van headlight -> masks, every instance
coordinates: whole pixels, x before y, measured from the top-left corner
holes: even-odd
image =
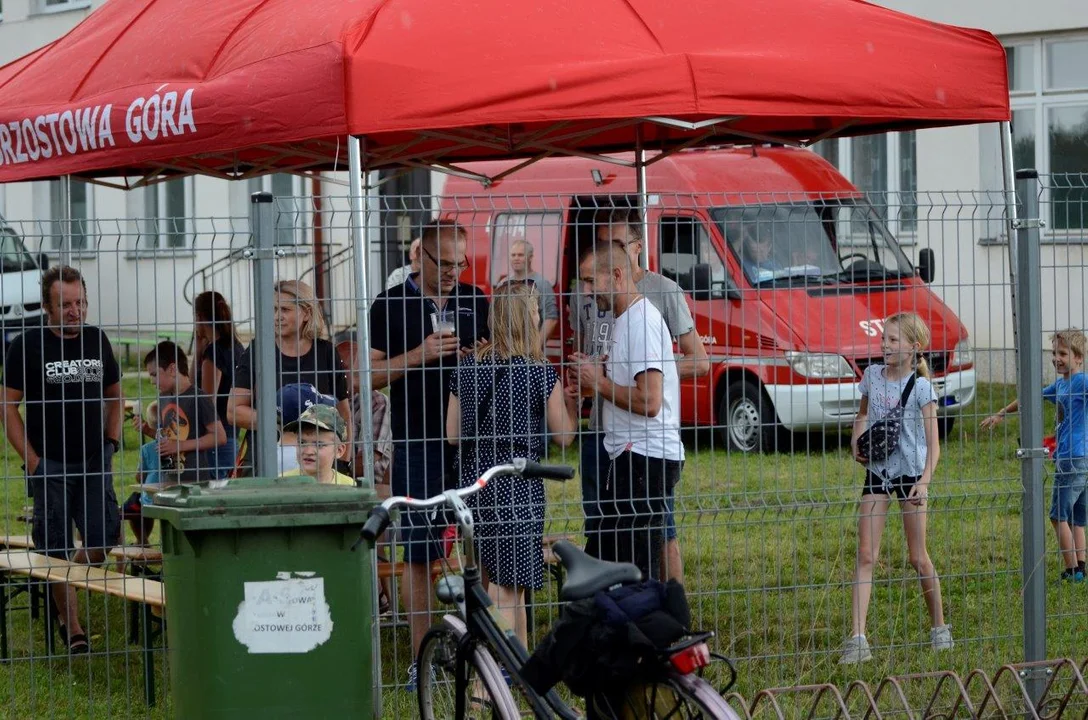
[[[786,359],[795,372],[804,377],[818,379],[854,378],[855,374],[850,365],[844,357],[834,354],[799,352],[793,351],[786,353]]]
[[[974,364],[974,358],[973,349],[969,340],[965,338],[958,343],[955,347],[949,364],[951,368],[961,368]]]

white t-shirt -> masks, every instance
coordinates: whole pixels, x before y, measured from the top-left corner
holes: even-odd
[[[658,414],[652,417],[632,413],[613,404],[608,397],[601,396],[602,423],[604,432],[604,446],[610,457],[615,458],[626,449],[646,457],[680,461],[684,460],[684,449],[680,436],[679,399],[679,381],[672,346],[672,337],[660,312],[648,299],[642,298],[615,319],[608,356],[605,364],[606,374],[615,386],[635,387],[637,376],[647,371],[660,371],[663,375],[663,404]]]

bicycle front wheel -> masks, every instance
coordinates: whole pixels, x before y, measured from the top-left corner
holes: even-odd
[[[634,685],[620,696],[602,696],[591,699],[592,710],[587,717],[592,718],[626,720],[739,720],[739,716],[709,683],[696,675],[683,675],[670,671],[661,681]]]
[[[423,720],[454,720],[457,697],[457,650],[460,639],[468,632],[465,625],[458,617],[447,615],[427,632],[421,644],[417,664],[419,714]],[[520,716],[513,697],[498,664],[484,646],[477,645],[468,658],[468,680],[464,705],[466,720],[519,720]]]

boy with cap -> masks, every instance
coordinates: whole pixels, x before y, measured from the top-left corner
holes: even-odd
[[[315,404],[307,408],[294,422],[284,426],[284,433],[294,433],[297,437],[297,454],[300,468],[286,472],[284,476],[305,475],[314,477],[319,483],[354,486],[354,479],[337,471],[336,462],[347,454],[347,425],[335,407],[321,404]]]

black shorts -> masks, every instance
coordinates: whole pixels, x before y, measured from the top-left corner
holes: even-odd
[[[34,473],[28,477],[28,484],[33,498],[34,510],[31,533],[36,551],[53,557],[66,558],[74,546],[71,530],[73,523],[82,537],[84,548],[107,551],[117,544],[120,536],[120,513],[112,482],[112,446],[106,444],[101,455],[87,462],[86,466],[67,464],[42,458]]]
[[[920,476],[904,476],[893,478],[888,481],[888,489],[884,489],[884,478],[867,470],[862,495],[894,495],[901,500],[906,500],[913,486],[920,480]]]
[[[587,533],[586,551],[595,557],[615,562],[631,562],[639,567],[645,579],[653,578],[660,579],[660,553],[666,539],[666,530],[669,511],[667,502],[680,478],[683,462],[647,457],[626,450],[612,461],[610,472],[598,489],[598,502],[600,513],[597,526]]]

